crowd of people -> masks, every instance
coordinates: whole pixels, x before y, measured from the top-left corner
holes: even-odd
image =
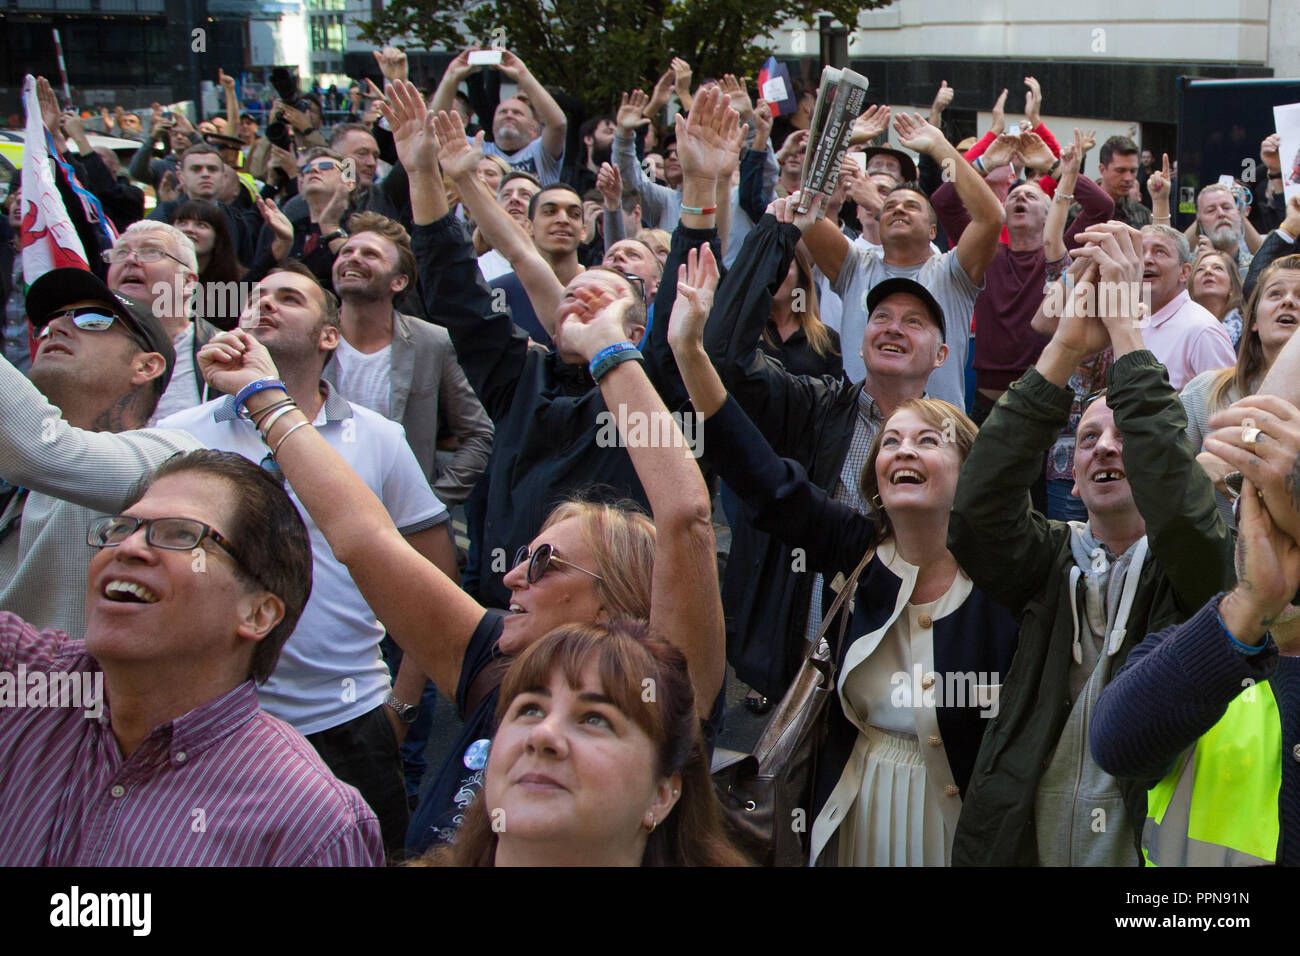
[[[1039,83],[1028,77],[1024,123],[1007,124],[1003,92],[984,136],[953,144],[942,119],[956,92],[944,82],[926,116],[873,105],[857,118],[831,195],[800,192],[816,90],[801,89],[785,115],[731,74],[696,85],[685,61],[580,126],[573,156],[567,111],[514,53],[479,68],[462,52],[429,91],[410,83],[405,54],[388,47],[374,54],[386,84],[349,97],[353,114],[330,126],[343,95],[275,99],[267,124],[241,109],[234,79],[220,72],[227,112],[192,124],[182,114],[103,112],[105,128],[142,141],[125,165],[38,79],[41,117],[59,153],[116,228],[110,244],[60,166],[57,184],[91,265],[24,276],[22,190],[12,190],[0,249],[5,331],[0,383],[0,862],[22,865],[747,865],[755,862],[709,773],[726,718],[728,665],[750,689],[745,708],[786,720],[809,652],[824,645],[834,690],[798,807],[803,861],[811,865],[1260,865],[1300,861],[1300,529],[1300,202],[1285,203],[1276,135],[1260,144],[1266,181],[1205,186],[1187,232],[1171,227],[1172,166],[1122,135],[1100,143],[1096,180],[1086,174],[1093,134],[1046,127]],[[461,722],[439,768],[424,764],[435,694],[453,702]],[[94,706],[60,698],[72,677],[103,686]],[[479,69],[517,89],[485,108]]]

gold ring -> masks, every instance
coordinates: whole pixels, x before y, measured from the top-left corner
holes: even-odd
[[[1260,433],[1260,429],[1255,427],[1243,427],[1242,432],[1242,440],[1245,444],[1253,446],[1257,443]]]

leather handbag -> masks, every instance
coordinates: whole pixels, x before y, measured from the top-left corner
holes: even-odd
[[[841,588],[808,649],[796,677],[769,719],[751,753],[721,763],[712,775],[731,839],[756,862],[765,866],[800,866],[808,864],[811,798],[818,754],[825,739],[829,709],[836,697],[834,651],[824,637],[839,614],[837,646],[842,644],[852,614],[848,609],[840,616],[842,605],[855,593],[858,577],[875,555],[874,547],[865,554],[851,576]]]

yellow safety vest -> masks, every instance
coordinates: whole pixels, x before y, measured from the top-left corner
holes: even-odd
[[[1222,718],[1184,756],[1171,773],[1148,791],[1148,814],[1142,837],[1143,854],[1148,866],[1254,866],[1275,864],[1280,833],[1279,800],[1281,785],[1281,720],[1276,701],[1268,682],[1250,686],[1233,700]]]

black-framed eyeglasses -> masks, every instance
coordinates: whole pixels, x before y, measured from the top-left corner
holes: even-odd
[[[647,299],[645,282],[642,277],[626,272],[619,270],[614,270],[627,279],[637,292],[643,305],[647,303]]]
[[[101,257],[104,262],[111,264],[121,263],[134,256],[138,262],[147,264],[159,261],[165,257],[170,258],[182,265],[188,265],[185,261],[158,247],[147,247],[134,249],[119,245],[101,253]]]
[[[175,517],[144,519],[127,515],[117,515],[97,519],[90,524],[87,534],[87,545],[93,548],[115,547],[125,541],[141,527],[146,529],[146,541],[149,546],[167,550],[190,551],[199,546],[204,539],[209,539],[229,555],[241,569],[246,569],[232,543],[209,525],[194,519]]]
[[[537,584],[547,572],[552,565],[574,569],[601,581],[605,580],[599,575],[556,556],[553,547],[549,544],[542,544],[532,553],[526,544],[517,551],[512,567],[517,567],[528,560],[527,581],[531,584]]]

